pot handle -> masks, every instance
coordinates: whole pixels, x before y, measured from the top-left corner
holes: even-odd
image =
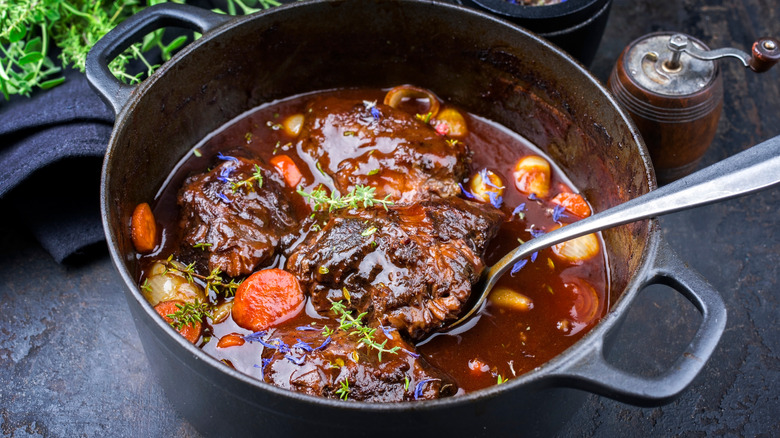
[[[234,18],[233,16],[218,14],[202,8],[190,5],[171,3],[165,3],[148,7],[128,18],[106,34],[92,47],[88,54],[85,65],[87,79],[104,101],[112,107],[113,111],[117,115],[129,100],[136,86],[122,83],[113,75],[108,67],[109,62],[147,34],[157,29],[170,26],[184,27],[202,33],[206,33]]]
[[[655,263],[651,267],[641,288],[654,284],[664,284],[679,292],[695,306],[703,317],[698,330],[682,355],[661,375],[649,377],[641,376],[616,368],[605,360],[603,338],[598,339],[591,348],[564,366],[562,370],[554,372],[555,378],[560,378],[565,385],[593,392],[622,402],[640,406],[657,406],[670,402],[685,390],[702,369],[716,347],[726,324],[726,307],[719,293],[699,274],[685,265],[667,244],[661,240]]]

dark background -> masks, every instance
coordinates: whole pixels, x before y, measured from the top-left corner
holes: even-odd
[[[15,207],[0,199],[0,391],[0,432],[5,436],[199,436],[178,414],[155,384],[125,302],[121,283],[102,244],[61,266],[35,241]],[[560,436],[780,436],[780,335],[775,319],[780,315],[777,290],[780,249],[777,214],[780,190],[774,189],[755,195],[661,218],[664,237],[683,260],[709,280],[725,299],[729,320],[717,350],[700,375],[678,400],[659,408],[638,408],[593,395],[560,432]],[[590,70],[604,83],[618,55],[633,39],[658,30],[680,31],[698,38],[713,48],[734,47],[747,51],[754,40],[763,35],[780,36],[780,3],[776,0],[614,0],[606,33]],[[681,352],[697,326],[699,316],[690,304],[663,286],[654,286],[643,293],[634,305],[610,360],[645,376],[661,372]],[[729,59],[720,63],[726,100],[717,135],[700,166],[704,167],[780,133],[780,67],[759,76]],[[46,171],[35,176],[46,191]],[[97,178],[87,173],[79,178]]]

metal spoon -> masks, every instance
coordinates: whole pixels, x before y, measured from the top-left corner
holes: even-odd
[[[771,187],[780,183],[780,135],[651,192],[530,240],[517,247],[484,272],[481,280],[472,292],[479,297],[473,306],[446,329],[460,325],[482,309],[486,298],[498,279],[516,263],[535,252],[574,238],[620,225],[741,196]]]

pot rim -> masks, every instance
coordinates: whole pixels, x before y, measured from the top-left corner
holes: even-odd
[[[345,0],[310,0],[286,4],[251,15],[234,17],[183,48],[152,75],[134,88],[130,97],[117,114],[103,164],[101,180],[101,216],[111,258],[126,287],[126,297],[135,299],[150,319],[189,354],[208,364],[217,371],[261,391],[267,391],[274,395],[306,403],[344,410],[383,412],[435,410],[472,403],[477,400],[494,398],[505,392],[522,386],[539,387],[556,380],[555,371],[561,370],[571,361],[586,354],[594,343],[600,344],[608,333],[620,320],[640,289],[637,285],[643,281],[644,273],[649,269],[648,262],[656,253],[661,238],[656,219],[646,220],[648,241],[641,255],[638,269],[605,316],[578,341],[538,368],[513,378],[505,383],[457,396],[433,400],[408,401],[391,403],[349,402],[304,394],[276,387],[227,366],[186,340],[167,324],[145,300],[138,286],[127,269],[125,256],[120,253],[117,240],[111,233],[112,227],[108,220],[112,206],[108,188],[111,177],[110,165],[118,155],[116,150],[119,131],[115,126],[122,126],[128,117],[136,108],[148,89],[152,88],[167,71],[175,68],[180,60],[210,41],[221,38],[223,34],[254,20],[295,8],[304,8],[311,4],[341,2]],[[528,30],[507,21],[477,10],[435,0],[427,2],[435,7],[460,9],[462,13],[475,15],[525,35],[545,47],[551,52],[568,59],[572,65],[591,81],[606,98],[629,129],[647,171],[649,190],[656,189],[655,175],[646,147],[634,123],[603,84],[569,55]],[[415,0],[394,0],[394,3],[420,3]],[[196,372],[188,363],[184,365]]]
[[[505,0],[468,0],[492,12],[506,17],[521,18],[529,20],[539,19],[543,20],[572,15],[577,15],[588,9],[596,7],[601,8],[603,4],[611,2],[611,0],[567,0],[560,3],[548,5],[531,5],[513,4]]]

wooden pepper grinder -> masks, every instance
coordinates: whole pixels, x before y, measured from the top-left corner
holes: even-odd
[[[768,37],[762,38],[753,43],[751,55],[733,48],[712,50],[695,38],[680,33],[660,32],[643,36],[627,46],[620,56],[608,80],[608,86],[616,98],[631,115],[647,146],[660,184],[671,182],[693,171],[714,138],[723,103],[723,86],[716,59],[733,56],[755,72],[765,72],[780,60],[780,41]]]

